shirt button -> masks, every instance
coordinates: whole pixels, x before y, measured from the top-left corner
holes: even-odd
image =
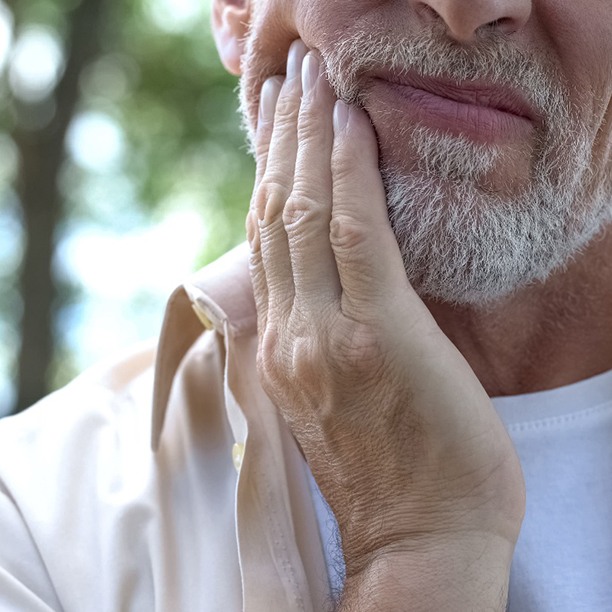
[[[234,443],[232,450],[232,457],[234,466],[237,472],[239,472],[241,468],[242,463],[244,454],[244,444],[240,443]]]
[[[192,304],[192,308],[198,318],[204,327],[208,330],[213,330],[213,325],[208,317],[196,304]]]

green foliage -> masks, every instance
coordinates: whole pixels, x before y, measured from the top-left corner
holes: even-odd
[[[97,167],[83,162],[68,150],[57,178],[63,198],[63,217],[55,231],[60,251],[64,240],[77,228],[93,227],[100,231],[122,233],[159,222],[177,207],[197,210],[206,225],[206,239],[199,247],[193,268],[203,265],[244,239],[244,221],[253,181],[254,165],[246,151],[237,113],[236,79],[225,72],[219,61],[210,32],[208,3],[204,0],[102,0],[102,21],[89,34],[98,42],[97,56],[80,70],[78,99],[74,119],[94,116],[110,123],[118,136],[118,152],[114,159]],[[74,50],[68,38],[76,11],[97,3],[93,0],[29,0],[9,5],[14,15],[14,39],[33,26],[43,26],[53,33],[63,49],[65,67]],[[79,351],[67,334],[66,312],[79,309],[87,288],[60,270],[54,298],[58,317],[55,358],[49,370],[53,388],[68,381],[86,363],[75,354]],[[6,67],[0,80],[0,156],[7,159],[2,151],[11,149],[11,137],[21,120],[21,129],[32,132],[45,129],[58,106],[55,91],[38,103],[21,103],[14,95]],[[14,273],[0,279],[9,290],[0,304],[0,325],[15,335],[18,318]],[[160,298],[141,299],[146,289],[126,298],[126,318],[145,307],[160,309]],[[14,175],[1,177],[0,212],[14,205]],[[0,369],[15,366],[18,342],[0,357]],[[24,301],[37,296],[21,296]]]
[[[81,110],[103,111],[118,121],[125,135],[126,148],[121,169],[137,184],[137,197],[140,205],[153,210],[167,199],[186,193],[200,198],[203,215],[212,207],[227,209],[226,219],[236,222],[236,217],[244,217],[252,178],[252,162],[244,153],[242,146],[244,139],[240,131],[235,90],[237,80],[225,72],[218,59],[210,33],[206,11],[182,32],[162,31],[149,17],[145,8],[156,3],[131,0],[111,3],[103,43],[104,53],[83,74]],[[241,229],[231,231],[234,241],[243,234]]]

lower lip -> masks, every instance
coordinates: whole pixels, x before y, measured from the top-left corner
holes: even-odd
[[[474,141],[488,144],[518,139],[527,135],[533,128],[533,122],[528,118],[494,108],[460,102],[406,85],[402,85],[381,79],[376,79],[374,88],[370,91],[375,95],[380,95],[385,104],[401,112],[403,116],[415,122],[439,131],[467,137]]]

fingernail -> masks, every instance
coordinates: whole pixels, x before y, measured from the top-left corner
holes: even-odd
[[[334,131],[338,133],[344,130],[347,126],[350,114],[350,109],[348,105],[339,99],[335,104],[333,114],[333,121]]]
[[[265,122],[272,121],[274,116],[275,109],[281,86],[281,80],[277,77],[271,77],[265,81],[262,87],[260,95],[259,122]]]
[[[319,62],[315,56],[311,53],[308,53],[304,59],[302,66],[302,88],[304,94],[308,94],[314,87],[319,75]]]
[[[291,44],[288,54],[287,60],[286,73],[287,80],[290,80],[299,75],[304,57],[307,54],[308,50],[305,44],[299,39]]]

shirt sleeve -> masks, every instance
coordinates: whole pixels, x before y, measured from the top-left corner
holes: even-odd
[[[0,612],[81,612],[155,609],[149,604],[153,591],[150,564],[149,528],[155,509],[154,459],[150,450],[150,414],[152,379],[152,351],[139,350],[90,370],[62,389],[48,396],[26,411],[0,420]]]
[[[9,492],[0,480],[0,612],[13,612],[20,610],[31,612],[40,612],[61,611],[62,607],[58,600],[44,564],[26,525]]]

